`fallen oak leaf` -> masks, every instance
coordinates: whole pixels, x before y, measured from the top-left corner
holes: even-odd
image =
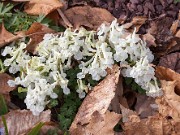
[[[55,10],[62,7],[64,5],[58,0],[49,0],[51,1],[47,0],[31,0],[27,3],[26,4],[24,8],[24,11],[28,14],[35,15],[39,15],[41,14],[46,15]]]
[[[29,29],[25,32],[26,36],[29,36],[30,38],[30,40],[28,44],[27,45],[26,50],[31,53],[35,54],[36,52],[35,53],[36,48],[41,41],[42,41],[45,34],[50,33],[54,33],[55,31],[40,23],[36,22],[34,23],[33,23]]]
[[[14,35],[6,30],[3,23],[2,25],[1,23],[0,28],[0,48],[4,47],[5,45],[18,39],[24,36],[20,35],[22,34]]]
[[[85,6],[78,6],[69,9],[64,12],[64,13],[67,18],[71,23],[74,27],[76,29],[77,27],[77,30],[80,26],[84,26],[90,29],[92,29],[96,30],[103,22],[107,22],[110,23],[115,19],[110,12],[109,12],[105,9],[95,7]],[[63,22],[62,23],[63,25]]]
[[[37,123],[42,122],[49,122],[50,120],[50,114],[51,114],[50,110],[45,111],[43,112],[38,116],[34,116],[31,111],[25,110],[14,110],[5,115],[3,116],[5,117],[8,129],[8,131],[9,135],[18,135],[27,133],[27,132],[34,127]],[[0,118],[0,128],[3,128],[4,126],[2,120],[2,118]]]
[[[177,85],[177,81],[167,81],[163,80],[162,79],[161,84],[164,94],[163,96],[156,99],[156,103],[158,104],[159,108],[159,113],[163,114],[162,115],[162,116],[167,117],[169,116],[172,117],[175,122],[180,122],[180,105],[179,107],[180,101],[180,89],[175,89],[176,85]]]
[[[98,112],[100,115],[104,115],[106,113],[111,101],[115,95],[115,92],[119,78],[119,73],[120,71],[115,72],[117,73],[110,74],[102,81],[96,86],[94,88],[91,93],[90,92],[84,100],[78,111],[74,120],[70,128],[70,133],[76,133],[77,131],[82,132],[86,129],[88,124],[92,119],[93,114],[94,112]]]
[[[7,80],[13,80],[13,77],[12,77],[6,73],[0,73],[0,93],[3,94],[9,94],[9,92],[14,90],[17,88],[15,87],[10,87],[7,82],[9,81]]]
[[[176,80],[177,82],[177,87],[176,85],[177,89],[179,89],[180,91],[180,74],[179,74],[168,68],[160,66],[157,66],[156,69],[155,74],[156,72],[156,78],[157,76],[159,80],[174,81]]]

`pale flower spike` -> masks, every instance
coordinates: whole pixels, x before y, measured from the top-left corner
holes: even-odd
[[[27,108],[31,110],[34,115],[39,115],[48,103],[51,97],[53,99],[57,98],[57,94],[53,91],[56,86],[60,86],[64,94],[68,94],[71,92],[68,86],[69,81],[66,77],[66,71],[72,68],[71,64],[74,59],[78,61],[81,72],[77,73],[77,81],[78,87],[77,91],[80,98],[84,98],[88,90],[92,88],[91,84],[85,85],[83,81],[87,75],[91,75],[93,80],[98,81],[105,77],[107,74],[106,69],[111,68],[115,62],[120,62],[120,65],[125,65],[121,72],[124,77],[129,77],[134,78],[136,83],[146,90],[147,95],[154,97],[162,95],[162,90],[158,87],[157,80],[155,76],[154,69],[150,64],[153,61],[154,57],[150,49],[146,47],[146,43],[139,38],[135,31],[132,33],[127,32],[124,28],[117,23],[115,19],[110,25],[105,23],[100,26],[97,31],[88,31],[83,28],[73,31],[70,29],[66,29],[64,33],[60,35],[46,34],[36,50],[38,55],[34,56],[30,56],[25,50],[26,46],[24,42],[6,47],[2,53],[3,57],[10,54],[11,58],[7,58],[4,62],[4,66],[9,66],[9,72],[13,74],[20,72],[20,76],[8,82],[10,86],[20,85],[27,88],[27,95],[25,101]]]

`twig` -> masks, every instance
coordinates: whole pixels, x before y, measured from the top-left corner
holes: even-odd
[[[63,20],[66,26],[67,25],[69,27],[74,27],[72,25],[64,14],[61,10],[62,9],[57,9],[57,10],[59,14]]]

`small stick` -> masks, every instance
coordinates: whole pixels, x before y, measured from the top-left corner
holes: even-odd
[[[57,9],[57,10],[59,14],[63,20],[66,26],[67,25],[69,27],[74,27],[72,25],[64,14],[61,10],[62,9]]]

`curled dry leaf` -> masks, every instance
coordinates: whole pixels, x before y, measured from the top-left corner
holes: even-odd
[[[171,31],[173,35],[176,33],[178,27],[179,21],[180,20],[176,20],[176,22],[175,20],[170,28]]]
[[[21,34],[17,35],[14,35],[6,30],[3,23],[2,25],[1,23],[0,28],[0,48],[5,46],[7,44],[18,39],[22,37],[22,35]]]
[[[117,87],[117,85],[119,78],[119,71],[120,73],[119,69],[118,72],[111,74],[110,74],[102,81],[96,86],[95,86],[93,90],[84,100],[72,124],[70,128],[70,133],[73,135],[74,135],[78,132],[79,134],[84,132],[87,128],[88,130],[88,123],[90,123],[93,119],[93,115],[95,112],[99,114],[102,118],[106,117],[107,110],[111,102],[115,95],[115,91]],[[93,132],[94,131],[89,130],[89,132],[91,131],[93,134]],[[118,118],[117,121],[115,122],[118,122]],[[95,128],[94,126],[93,129]]]
[[[179,74],[168,68],[166,68],[161,66],[157,66],[156,69],[156,75],[159,79],[159,80],[174,81],[176,80],[177,82],[176,88],[180,90],[180,74]]]
[[[180,89],[176,89],[177,81],[168,81],[162,80],[161,83],[164,94],[163,96],[156,99],[156,101],[159,107],[159,113],[163,114],[161,115],[165,117],[169,116],[172,117],[175,122],[180,122],[180,105],[179,107],[180,101]]]
[[[175,36],[176,37],[180,38],[180,30],[178,30]]]
[[[13,80],[13,77],[12,77],[6,73],[0,73],[0,93],[3,94],[9,94],[9,92],[15,90],[16,87],[10,87],[7,82],[9,80]]]
[[[135,110],[140,117],[141,118],[148,118],[146,117],[151,116],[155,114],[156,113],[157,113],[158,106],[157,105],[156,103],[155,105],[155,99],[151,97],[147,97],[146,95],[138,94],[137,95],[137,102],[135,106]]]
[[[64,5],[58,0],[31,0],[27,3],[26,4],[24,8],[24,11],[28,14],[35,15],[39,15],[41,14],[46,15],[55,10],[62,7]]]
[[[146,41],[147,45],[148,46],[152,46],[156,47],[155,39],[154,36],[153,36],[149,33],[143,35],[143,40]]]
[[[136,32],[138,32],[141,26],[146,22],[147,18],[142,16],[135,16],[130,23],[127,23],[123,25],[125,27],[123,28],[130,29],[131,32],[132,30],[133,32],[134,28],[136,28]]]
[[[175,52],[177,53],[172,53],[163,57],[161,57],[158,65],[161,66],[165,66],[163,67],[169,68],[177,72],[178,73],[180,73],[180,52]]]
[[[35,50],[38,45],[43,39],[44,35],[48,33],[54,33],[54,30],[51,29],[44,25],[40,23],[35,22],[35,24],[34,22],[28,30],[27,30],[25,34],[30,37],[30,42],[28,44],[26,49],[27,51],[32,53],[35,54]]]
[[[110,12],[109,12],[105,9],[95,7],[85,6],[77,6],[79,7],[74,7],[67,10],[64,13],[67,18],[71,23],[74,27],[75,28],[79,28],[80,26],[84,26],[91,29],[97,29],[103,22],[107,22],[109,23],[113,21],[114,19],[114,18]]]
[[[9,135],[18,135],[27,133],[27,132],[34,127],[37,123],[42,122],[49,122],[50,120],[51,111],[49,110],[43,112],[38,116],[34,116],[32,113],[32,112],[25,110],[15,110],[13,111],[12,111],[5,115],[6,123],[7,123],[8,131]],[[4,127],[1,117],[0,120],[0,128]]]

